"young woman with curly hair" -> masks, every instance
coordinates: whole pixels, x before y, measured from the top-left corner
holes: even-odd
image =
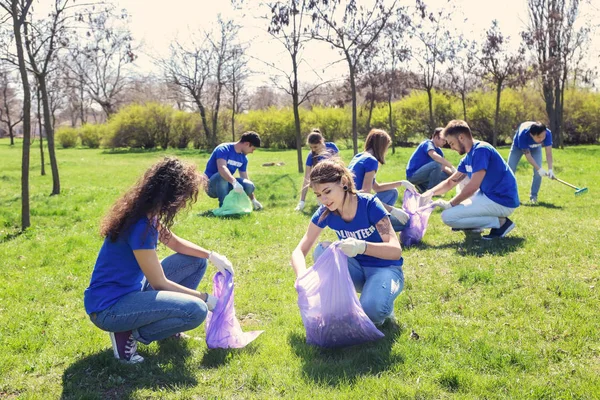
[[[141,179],[118,200],[102,222],[100,233],[105,238],[94,267],[89,287],[85,290],[84,297],[85,308],[92,322],[99,328],[109,332],[115,357],[129,363],[137,363],[144,360],[137,352],[137,341],[146,344],[173,336],[181,336],[181,332],[197,328],[204,320],[208,311],[214,308],[217,299],[205,293],[200,293],[196,289],[206,270],[208,258],[222,273],[226,270],[233,274],[232,265],[226,257],[207,250],[177,236],[170,231],[175,217],[181,209],[195,202],[204,179],[196,170],[196,166],[184,163],[176,158],[166,158],[149,168]],[[157,257],[156,248],[158,239],[176,253],[161,261]]]

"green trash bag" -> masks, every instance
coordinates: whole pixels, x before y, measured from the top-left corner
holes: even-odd
[[[238,215],[248,214],[252,212],[253,208],[252,202],[246,193],[239,193],[234,190],[231,190],[228,195],[224,198],[222,206],[219,208],[212,210],[212,212],[215,216]]]

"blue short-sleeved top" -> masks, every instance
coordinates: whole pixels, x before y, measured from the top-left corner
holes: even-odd
[[[428,155],[429,151],[433,150],[442,157],[445,157],[441,148],[436,147],[431,139],[427,139],[420,144],[413,153],[410,158],[408,162],[406,170],[406,174],[407,178],[412,177],[416,171],[422,167],[430,162],[436,162]]]
[[[470,179],[472,174],[481,170],[487,171],[480,186],[480,191],[493,201],[506,207],[515,208],[520,205],[516,179],[511,169],[494,147],[487,142],[479,141],[475,141],[471,149],[461,160],[457,168],[459,172],[467,174]]]
[[[97,258],[92,275],[89,287],[84,291],[84,299],[85,309],[88,314],[101,311],[116,303],[121,297],[132,292],[141,291],[144,275],[134,255],[133,250],[150,249],[156,249],[158,237],[157,228],[145,217],[139,220],[113,242],[107,237],[104,241]]]
[[[207,163],[204,174],[209,178],[218,172],[217,161],[218,159],[222,159],[226,160],[228,170],[229,170],[232,175],[239,169],[242,173],[246,171],[248,162],[246,155],[242,153],[237,153],[235,150],[235,143],[223,143],[214,149]]]
[[[536,122],[530,121],[526,122],[523,122],[519,127],[513,139],[513,143],[517,146],[516,147],[522,150],[528,149],[530,150],[536,148],[542,147],[552,146],[552,134],[550,130],[546,128],[546,137],[542,143],[536,143],[531,136],[530,131],[530,126]]]
[[[378,161],[374,156],[367,152],[363,152],[355,155],[351,161],[348,167],[352,172],[354,176],[354,180],[355,184],[357,190],[362,190],[364,179],[365,174],[369,172],[378,170]]]
[[[325,143],[326,151],[331,156],[339,153],[339,150],[335,144],[335,143],[331,142],[327,142]],[[314,158],[311,150],[308,155],[306,160],[306,164],[304,165],[312,167],[314,165],[313,160],[315,157]],[[315,158],[317,163],[321,161],[327,157],[326,155],[319,155]]]
[[[313,215],[311,221],[320,228],[329,227],[335,231],[339,239],[343,239],[351,237],[373,243],[382,243],[383,241],[379,233],[376,228],[376,224],[383,218],[389,217],[389,213],[385,209],[380,200],[371,194],[362,193],[358,193],[358,202],[356,215],[352,221],[348,222],[344,221],[339,215],[330,212],[323,220],[319,222],[320,217],[328,209],[324,206],[319,207]],[[392,265],[399,266],[403,265],[403,258],[396,260],[386,260],[362,254],[360,254],[355,257],[362,267],[387,267]]]

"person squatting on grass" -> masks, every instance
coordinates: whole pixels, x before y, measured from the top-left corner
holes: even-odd
[[[521,124],[515,134],[508,159],[508,163],[513,173],[516,173],[517,166],[522,156],[525,155],[526,159],[533,167],[533,178],[530,193],[530,203],[535,204],[538,200],[538,195],[542,181],[542,177],[546,176],[552,179],[556,178],[553,172],[552,141],[552,136],[551,131],[547,129],[545,125],[539,122],[528,121]],[[542,146],[545,148],[546,158],[548,168],[547,172],[542,166]]]
[[[516,225],[508,218],[520,204],[515,176],[497,150],[488,143],[481,141],[474,141],[471,131],[467,123],[461,120],[451,120],[442,132],[443,137],[453,150],[464,156],[460,161],[457,171],[447,179],[423,194],[423,196],[443,195],[467,177],[471,178],[461,191],[449,201],[443,200],[437,200],[432,203],[443,209],[442,216],[443,222],[454,229],[468,229],[480,231],[485,228],[492,228],[489,234],[482,237],[487,240],[506,236]]]
[[[391,213],[390,219],[395,232],[403,230],[409,220],[409,216],[403,209],[394,207],[399,195],[397,188],[398,186],[415,187],[409,182],[405,180],[379,184],[375,179],[379,164],[385,164],[385,156],[391,144],[391,138],[384,130],[376,129],[372,129],[367,136],[364,147],[364,151],[355,155],[351,161],[348,167],[354,176],[354,181],[357,191],[369,193],[373,190],[376,194],[375,195],[383,204],[386,210]]]
[[[240,140],[234,143],[222,143],[214,149],[207,163],[204,173],[209,181],[207,189],[208,196],[212,198],[218,198],[220,208],[223,204],[223,200],[230,191],[234,190],[239,193],[245,192],[251,199],[255,210],[259,210],[263,208],[261,204],[256,198],[254,194],[255,186],[249,179],[247,171],[248,160],[246,155],[253,153],[255,149],[261,146],[261,141],[259,135],[254,132],[250,131],[242,134]],[[234,175],[239,168],[239,178],[235,178]]]
[[[215,307],[217,298],[195,290],[206,271],[208,258],[222,273],[226,270],[233,274],[232,265],[226,257],[213,251],[209,251],[175,235],[171,230],[174,219],[178,212],[196,201],[200,187],[204,182],[203,176],[197,172],[195,165],[186,164],[175,158],[166,158],[148,169],[138,183],[117,201],[102,222],[100,233],[105,238],[96,261],[89,286],[84,293],[85,309],[93,323],[101,329],[109,332],[115,357],[129,363],[143,362],[143,358],[137,353],[137,341],[146,344],[173,336],[186,337],[181,332],[197,328],[205,319],[208,311]],[[156,251],[157,239],[175,252],[160,262]]]
[[[393,230],[388,213],[378,198],[370,194],[356,192],[351,172],[338,159],[323,160],[312,169],[310,177],[310,185],[322,205],[314,214],[306,232],[292,254],[291,264],[297,276],[303,273],[306,269],[305,257],[316,241],[322,231],[326,226],[334,230],[341,241],[339,247],[348,257],[349,272],[356,290],[361,292],[360,302],[367,316],[376,324],[381,324],[388,318],[393,319],[394,301],[403,289],[404,283],[402,250],[396,234]],[[322,242],[317,245],[312,255],[315,262],[331,242]]]
[[[306,196],[308,190],[310,173],[312,169],[316,164],[324,159],[337,155],[339,151],[338,147],[332,142],[326,142],[319,129],[313,129],[307,138],[307,143],[311,151],[308,155],[306,161],[306,165],[303,185],[300,200],[294,211],[301,211],[304,209]]]
[[[431,138],[420,143],[411,156],[407,164],[406,171],[407,180],[419,188],[420,192],[424,192],[434,187],[454,173],[456,169],[449,161],[445,159],[441,148],[447,143],[441,135],[443,128],[439,127],[434,130]]]

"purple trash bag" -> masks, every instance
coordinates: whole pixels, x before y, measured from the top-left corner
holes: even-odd
[[[403,209],[408,213],[410,217],[408,226],[400,232],[400,237],[402,245],[409,246],[419,243],[424,236],[427,228],[428,220],[434,208],[431,204],[431,200],[424,199],[420,194],[412,192],[411,190],[404,190]]]
[[[379,339],[385,336],[375,326],[365,313],[361,306],[355,291],[348,269],[347,257],[337,247],[335,243],[328,247],[318,259],[312,268],[307,269],[296,281],[295,286],[298,293],[298,303],[306,333],[306,340],[308,344],[331,348],[349,346]]]
[[[217,272],[214,276],[213,281],[213,296],[218,298],[217,304],[213,311],[208,313],[206,320],[206,340],[208,348],[212,349],[217,348],[243,348],[261,334],[264,331],[259,331],[243,332],[235,314],[234,303],[234,286],[232,274],[228,273],[224,276],[221,272]]]

